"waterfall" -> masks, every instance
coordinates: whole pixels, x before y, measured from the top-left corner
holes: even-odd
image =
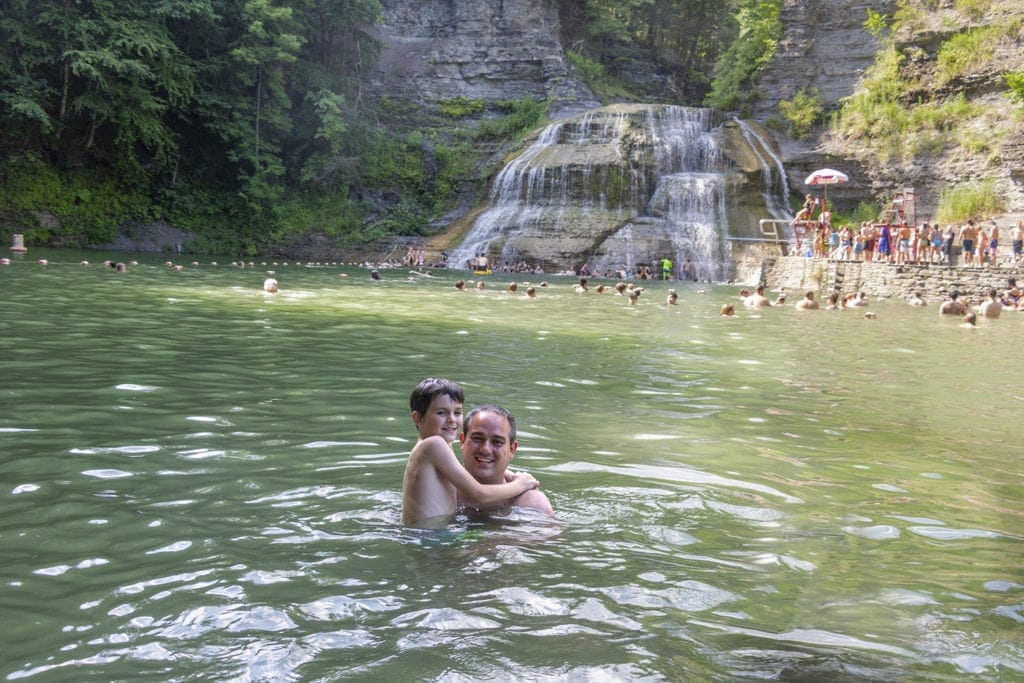
[[[635,177],[627,177],[620,150],[622,137],[627,121],[627,112],[620,112],[611,116],[601,112],[589,112],[572,121],[560,121],[548,125],[528,148],[499,172],[492,184],[489,198],[492,206],[478,217],[461,244],[451,253],[450,260],[454,267],[462,267],[477,254],[486,253],[493,257],[493,246],[506,242],[501,248],[501,259],[510,261],[517,251],[515,245],[507,245],[508,236],[528,237],[558,236],[562,225],[572,220],[583,221],[588,214],[613,214],[619,222],[632,213],[638,193]],[[617,197],[610,198],[607,189],[610,183],[619,189],[627,184],[630,188],[628,201],[623,202]]]
[[[694,265],[694,276],[701,280],[715,280],[721,276],[720,265],[724,256],[723,244],[719,237],[719,218],[724,215],[724,177],[720,174],[701,172],[687,172],[662,176],[651,200],[651,206],[663,212],[669,229],[667,233],[672,246],[671,256],[675,261],[677,272],[681,264],[679,258],[690,258]]]
[[[785,199],[789,197],[789,189],[787,177],[781,160],[764,138],[748,123],[739,119],[734,119],[738,124],[746,141],[761,164],[763,181],[761,194],[771,217],[780,220],[791,220],[793,215]]]
[[[546,126],[530,146],[497,173],[489,191],[490,206],[474,222],[460,246],[452,251],[451,264],[463,268],[477,254],[486,253],[493,262],[521,259],[530,264],[559,269],[589,261],[594,272],[632,270],[637,265],[655,265],[663,256],[673,259],[677,275],[685,258],[693,260],[698,278],[717,280],[729,275],[731,265],[726,241],[729,175],[740,173],[718,144],[719,118],[713,110],[672,106],[614,105]],[[743,140],[760,162],[763,206],[751,213],[783,215],[787,190],[780,160],[750,126],[743,125]]]

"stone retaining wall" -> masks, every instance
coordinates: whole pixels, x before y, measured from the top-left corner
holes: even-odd
[[[1007,279],[1013,277],[1024,287],[1024,264],[992,266],[979,268],[930,264],[916,265],[893,265],[881,263],[846,261],[830,261],[826,259],[789,256],[768,258],[762,261],[761,281],[771,289],[784,288],[791,293],[815,290],[823,300],[831,291],[838,290],[842,296],[859,291],[876,298],[907,298],[916,290],[928,301],[945,300],[949,291],[955,289],[975,301],[985,298],[989,289],[994,288],[1000,293],[1007,288]]]

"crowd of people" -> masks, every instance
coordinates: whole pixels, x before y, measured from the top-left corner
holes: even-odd
[[[1010,230],[1009,250],[1002,243],[999,226],[993,221],[986,225],[970,220],[960,226],[948,225],[944,227],[927,221],[915,226],[902,220],[887,222],[862,222],[859,226],[833,225],[831,212],[820,198],[807,195],[804,204],[791,223],[796,254],[842,261],[857,261],[896,264],[936,264],[978,266],[1020,263],[1024,257],[1024,220]]]

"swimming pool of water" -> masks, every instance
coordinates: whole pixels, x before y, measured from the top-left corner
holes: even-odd
[[[783,308],[718,316],[737,288],[678,285],[680,305],[665,306],[666,283],[648,283],[636,307],[609,293],[576,295],[568,278],[551,278],[535,300],[503,293],[510,276],[490,275],[484,292],[454,290],[455,273],[409,279],[406,271],[384,271],[376,283],[362,270],[277,265],[242,270],[205,264],[176,273],[154,256],[123,274],[79,263],[80,253],[36,251],[0,271],[0,482],[0,629],[5,679],[585,680],[725,680],[767,678],[819,680],[1024,679],[1023,450],[1019,433],[1024,381],[1017,352],[1024,337],[1024,314],[1008,313],[973,330],[900,302],[873,302],[874,321],[856,310],[804,312]],[[523,512],[492,520],[458,518],[443,533],[414,531],[400,526],[401,474],[415,435],[406,404],[411,387],[430,374],[462,382],[469,403],[502,402],[519,418],[520,447],[513,464],[535,474],[557,511],[553,521]],[[275,270],[282,292],[272,297],[259,289],[267,270]]]

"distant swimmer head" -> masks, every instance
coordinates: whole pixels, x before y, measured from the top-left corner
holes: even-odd
[[[378,269],[374,268],[375,269],[371,269],[370,274],[371,279],[372,279],[376,281],[382,280],[381,279],[380,273]]]
[[[274,294],[274,293],[278,293],[279,289],[278,282],[275,278],[267,278],[264,280],[263,287],[264,291]]]

